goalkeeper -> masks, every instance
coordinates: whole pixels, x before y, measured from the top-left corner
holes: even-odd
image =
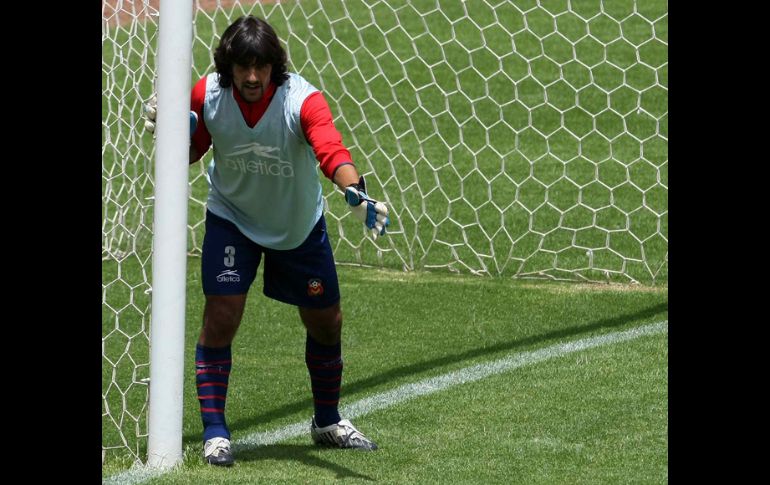
[[[343,191],[351,212],[365,224],[374,239],[385,234],[389,222],[387,205],[371,199],[332,120],[331,111],[322,93],[297,74],[287,72],[287,57],[273,28],[262,19],[245,15],[226,29],[214,54],[216,70],[198,81],[191,92],[191,131],[190,164],[198,160],[213,145],[213,159],[208,168],[209,190],[202,255],[202,285],[206,300],[201,331],[196,348],[196,384],[203,426],[204,460],[213,465],[231,465],[234,461],[230,444],[231,434],[225,419],[225,407],[231,363],[231,345],[242,320],[247,294],[264,255],[264,295],[297,307],[306,331],[306,360],[314,403],[314,414],[310,421],[310,436],[315,443],[334,447],[375,450],[378,446],[339,415],[338,406],[343,366],[341,347],[342,316],[337,274],[323,212],[324,201],[316,167],[320,164],[321,172]],[[153,102],[146,106],[147,129],[153,132],[156,110]],[[269,387],[270,377],[265,375],[265,385]]]

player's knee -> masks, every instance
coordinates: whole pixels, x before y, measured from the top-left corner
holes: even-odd
[[[213,334],[223,335],[233,334],[238,327],[242,317],[245,304],[245,296],[241,299],[239,294],[238,297],[207,297],[206,306],[204,312],[204,327]]]
[[[330,314],[327,319],[322,326],[326,333],[326,337],[330,340],[338,341],[340,337],[342,324],[342,315],[338,308],[337,311]]]
[[[323,309],[317,309],[301,308],[300,311],[303,322],[314,338],[324,344],[331,345],[339,342],[341,336],[342,318],[342,313],[339,304],[336,304],[331,307]]]

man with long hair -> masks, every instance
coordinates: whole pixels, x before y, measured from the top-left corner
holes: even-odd
[[[190,163],[196,162],[213,144],[213,159],[208,169],[209,190],[202,255],[202,285],[206,300],[202,327],[196,348],[196,384],[203,426],[204,459],[212,465],[232,465],[231,435],[225,420],[225,405],[232,360],[231,346],[242,319],[248,292],[264,254],[264,295],[298,307],[300,318],[306,329],[306,364],[309,371],[315,412],[310,421],[310,436],[315,443],[334,447],[375,450],[378,446],[339,414],[338,407],[343,366],[341,347],[342,316],[337,274],[323,214],[323,197],[316,166],[343,191],[351,212],[367,226],[373,238],[384,235],[389,222],[386,204],[371,199],[332,120],[331,111],[322,93],[298,74],[287,73],[287,57],[273,28],[262,19],[244,15],[226,29],[214,54],[216,71],[200,79],[192,89]],[[154,108],[147,127],[154,131]]]

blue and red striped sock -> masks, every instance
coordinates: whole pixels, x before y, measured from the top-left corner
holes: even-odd
[[[307,332],[306,343],[306,363],[310,376],[314,403],[316,426],[323,427],[341,421],[338,409],[343,363],[341,355],[341,342],[331,346],[323,345],[316,341]]]
[[[197,343],[196,348],[196,377],[197,391],[204,430],[203,438],[204,442],[215,437],[222,437],[230,439],[230,433],[225,420],[225,409],[227,389],[231,367],[231,347],[215,348],[205,347]]]

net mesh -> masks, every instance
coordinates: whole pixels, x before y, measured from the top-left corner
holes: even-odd
[[[224,29],[239,16],[252,13],[271,22],[288,52],[291,70],[302,75],[323,92],[359,171],[366,176],[369,194],[388,203],[391,215],[390,235],[375,242],[366,237],[363,226],[351,216],[338,189],[323,179],[327,221],[337,263],[411,270],[441,270],[504,277],[659,284],[668,282],[667,5],[665,1],[478,0],[450,1],[309,0],[284,2],[200,1],[194,2],[193,83],[213,70],[212,53]],[[141,107],[155,89],[158,16],[157,2],[108,0],[103,3],[103,168],[103,460],[110,454],[141,461],[146,444],[154,149],[152,137],[144,132]],[[189,255],[200,256],[207,189],[204,173],[211,153],[190,169]]]

